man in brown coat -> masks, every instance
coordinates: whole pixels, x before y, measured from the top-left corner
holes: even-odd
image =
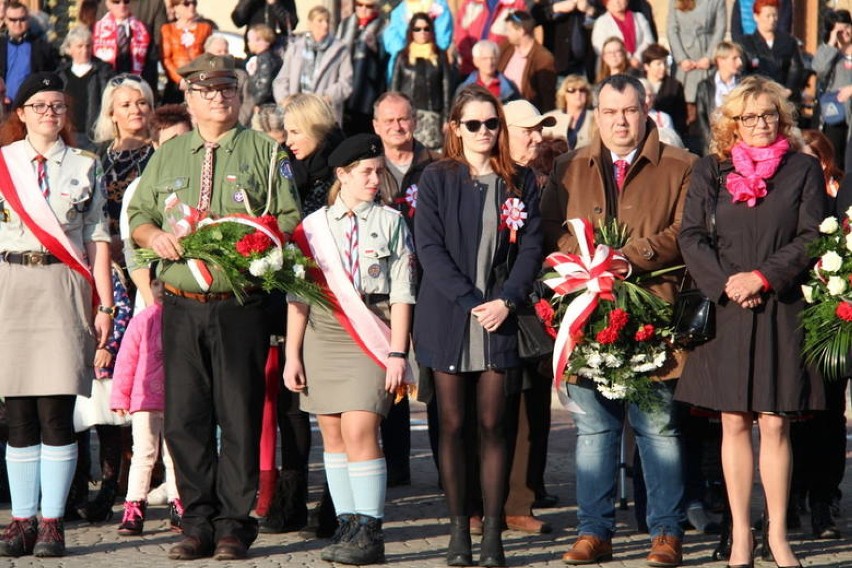
[[[536,23],[528,12],[516,11],[506,18],[506,31],[508,43],[504,45],[498,61],[498,70],[519,87],[522,97],[530,102],[543,113],[549,112],[555,108],[556,85],[557,77],[553,55],[534,38],[533,33]]]
[[[577,253],[577,240],[564,229],[567,218],[588,218],[593,223],[615,217],[630,229],[630,241],[621,251],[630,263],[633,274],[649,272],[682,263],[676,239],[689,180],[695,156],[660,142],[654,122],[648,120],[644,89],[636,78],[617,74],[603,81],[595,90],[595,117],[600,131],[591,145],[557,159],[552,176],[542,195],[541,208],[546,250]],[[620,438],[627,416],[635,432],[648,494],[647,520],[653,542],[647,561],[650,566],[678,566],[682,559],[683,482],[679,434],[672,403],[673,381],[655,382],[661,404],[646,412],[635,405],[605,398],[583,379],[567,387],[569,395],[583,410],[574,414],[579,436],[576,454],[579,537],[562,559],[569,564],[592,564],[612,557],[611,539],[615,528],[614,502]],[[648,288],[669,301],[673,301],[677,276],[663,276],[643,281]],[[680,365],[672,365],[661,378],[679,377]]]

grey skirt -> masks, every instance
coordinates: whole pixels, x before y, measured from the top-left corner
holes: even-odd
[[[386,416],[393,401],[392,396],[385,389],[386,372],[362,350],[341,326],[330,310],[315,307],[310,310],[310,316],[304,339],[303,356],[307,387],[301,395],[300,409],[313,414],[336,414],[349,411],[367,411]],[[375,311],[381,315],[383,311],[374,306]]]
[[[83,277],[64,264],[30,267],[0,261],[0,381],[0,396],[90,395],[94,370],[93,363],[96,342],[92,325],[92,294],[90,285]]]

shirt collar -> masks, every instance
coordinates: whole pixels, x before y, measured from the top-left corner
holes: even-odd
[[[626,161],[628,165],[631,165],[638,151],[638,148],[636,148],[624,157],[620,157],[616,154],[610,150],[611,159],[614,164],[617,160],[622,160]]]
[[[348,215],[350,210],[345,204],[339,194],[338,195],[334,203],[329,209],[330,212],[334,220],[339,220]],[[356,206],[353,212],[364,221],[367,217],[372,208],[375,206],[375,202],[364,202]]]
[[[48,161],[52,161],[60,165],[67,149],[67,147],[62,139],[58,138],[56,142],[52,145],[44,155],[44,156]],[[33,161],[40,153],[34,149],[28,138],[26,138],[27,144],[24,146],[25,152],[29,161]]]
[[[236,144],[237,135],[243,128],[237,124],[236,126],[227,132],[217,143],[220,148],[224,148],[227,152],[232,152]],[[193,129],[191,134],[190,151],[196,153],[204,148],[206,142],[201,136],[197,127]]]

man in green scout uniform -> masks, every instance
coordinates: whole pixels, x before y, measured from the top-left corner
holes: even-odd
[[[263,307],[265,294],[250,290],[244,304],[237,303],[226,282],[213,271],[213,281],[205,292],[204,279],[191,271],[181,257],[181,246],[163,215],[165,200],[174,194],[182,203],[195,207],[215,217],[235,213],[260,215],[266,212],[277,217],[282,231],[292,232],[301,217],[286,155],[271,138],[237,125],[239,102],[233,58],[204,54],[178,71],[187,83],[186,102],[197,128],[164,144],[150,160],[128,209],[132,237],[140,247],[152,248],[162,259],[158,276],[164,284],[163,343],[166,380],[165,436],[174,459],[179,492],[185,508],[183,518],[183,539],[169,550],[170,559],[185,560],[214,555],[219,560],[244,558],[257,533],[257,523],[250,515],[258,482],[259,444],[264,386],[264,370],[270,334]],[[221,452],[217,452],[216,426],[221,428]]]

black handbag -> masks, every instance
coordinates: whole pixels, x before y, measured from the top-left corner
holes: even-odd
[[[533,360],[552,355],[554,346],[554,340],[545,330],[544,325],[538,317],[532,305],[526,304],[516,308],[516,314],[518,329],[517,337],[518,345],[518,353],[521,359]]]
[[[689,278],[687,270],[684,275],[679,288],[673,311],[672,330],[673,341],[676,345],[685,349],[690,349],[707,342],[715,337],[715,304],[696,287],[685,288],[685,284]],[[716,244],[716,213],[719,194],[722,183],[722,175],[719,174],[712,202],[712,209],[707,217],[711,245],[715,248]]]

